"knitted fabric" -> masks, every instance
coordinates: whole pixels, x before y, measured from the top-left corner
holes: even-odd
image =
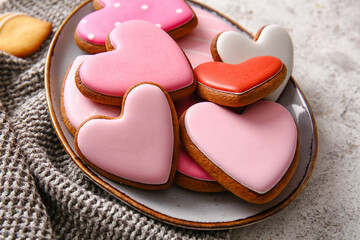
[[[52,37],[64,19],[81,1],[77,0],[1,0],[0,5],[0,12],[21,12],[53,23],[53,32],[43,44],[40,50],[31,56],[23,59],[0,53],[0,227],[0,239],[229,239],[229,231],[196,231],[179,228],[164,224],[137,212],[97,186],[86,177],[75,165],[65,151],[59,141],[51,124],[45,100],[44,81],[44,68],[47,51]]]

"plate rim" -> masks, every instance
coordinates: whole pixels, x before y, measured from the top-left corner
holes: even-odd
[[[262,221],[282,210],[298,196],[306,186],[311,176],[315,166],[318,149],[318,138],[317,127],[314,115],[310,105],[306,97],[296,81],[292,77],[289,79],[300,93],[308,109],[313,129],[313,137],[311,153],[311,159],[307,168],[306,174],[295,190],[285,199],[276,205],[248,218],[221,222],[205,222],[185,220],[164,214],[150,208],[136,201],[100,178],[95,174],[83,163],[70,146],[60,125],[55,113],[54,106],[51,100],[50,77],[51,59],[53,55],[56,44],[63,29],[70,19],[83,7],[93,0],[85,0],[72,11],[64,20],[55,34],[51,42],[46,59],[44,83],[46,102],[52,125],[59,139],[65,150],[72,160],[88,178],[105,190],[113,195],[121,201],[136,210],[150,217],[165,223],[190,229],[203,230],[222,230],[242,227]],[[225,19],[253,38],[253,35],[235,21],[214,9],[202,3],[192,0],[187,1],[215,13],[219,16]]]

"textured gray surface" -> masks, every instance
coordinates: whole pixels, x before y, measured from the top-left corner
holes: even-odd
[[[232,239],[360,239],[360,233],[360,136],[360,27],[360,1],[353,0],[337,1],[272,1],[254,0],[250,1],[214,0],[202,0],[201,2],[208,4],[229,16],[254,34],[262,26],[268,24],[277,24],[287,29],[292,37],[295,49],[295,59],[293,75],[306,95],[315,115],[317,121],[319,141],[319,148],[317,162],[312,177],[303,192],[287,208],[270,218],[260,223],[232,231]]]

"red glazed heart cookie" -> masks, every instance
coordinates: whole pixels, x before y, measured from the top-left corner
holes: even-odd
[[[287,72],[285,81],[273,92],[264,98],[267,100],[276,101],[285,87],[291,75],[293,67],[293,46],[291,38],[288,32],[282,27],[274,25],[269,25],[260,29],[253,40],[250,39],[239,32],[229,31],[221,33],[213,40],[211,49],[213,57],[216,61],[221,61],[225,63],[236,64],[240,63],[254,57],[267,55],[279,58],[287,67]]]
[[[121,23],[131,20],[144,20],[150,22],[160,28],[169,33],[174,39],[182,37],[192,31],[197,26],[197,19],[195,14],[187,3],[183,0],[94,0],[94,6],[97,11],[91,13],[85,16],[79,23],[75,32],[75,41],[80,48],[89,53],[97,53],[106,51],[105,44],[108,35],[114,27]]]
[[[224,106],[235,107],[241,107],[255,102],[261,99],[279,87],[284,80],[286,75],[286,67],[278,58],[270,56],[260,56],[248,60],[242,63],[233,65],[220,62],[212,62],[204,63],[195,68],[194,72],[199,83],[197,91],[198,95],[205,99]]]
[[[75,147],[81,159],[97,171],[109,178],[122,183],[140,188],[152,190],[164,189],[170,186],[174,177],[177,163],[179,142],[179,129],[178,122],[175,110],[171,100],[166,92],[161,86],[150,83],[136,85],[129,90],[124,98],[122,109],[122,114],[117,118],[112,118],[101,116],[91,118],[80,126],[77,131],[75,137]]]
[[[237,196],[249,202],[261,204],[270,201],[279,194],[290,180],[296,168],[298,159],[298,140],[297,127],[294,120],[288,111],[278,103],[261,101],[247,107],[242,114],[238,114],[218,105],[208,102],[199,103],[190,107],[180,118],[181,139],[183,144],[190,156],[207,172],[222,185]]]
[[[97,102],[113,105],[121,105],[122,98],[129,87],[140,82],[154,82],[164,87],[174,101],[192,93],[196,89],[196,84],[191,66],[183,52],[172,38],[167,33],[150,23],[138,20],[134,20],[123,23],[118,26],[109,34],[109,49],[115,48],[115,50],[98,54],[87,60],[79,67],[76,78],[76,84],[83,95]]]

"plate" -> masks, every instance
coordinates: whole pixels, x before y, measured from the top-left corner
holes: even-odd
[[[314,117],[305,96],[296,82],[291,78],[278,102],[289,110],[297,123],[299,131],[300,147],[300,154],[298,166],[293,177],[282,193],[269,203],[260,205],[248,203],[228,192],[222,193],[199,193],[186,190],[179,187],[174,184],[168,189],[160,191],[147,191],[125,186],[110,180],[98,174],[80,160],[76,153],[74,146],[74,138],[68,131],[61,117],[60,104],[60,94],[63,78],[69,66],[76,56],[85,54],[75,44],[73,35],[77,24],[82,17],[93,11],[92,3],[88,0],[76,8],[63,23],[55,35],[50,47],[46,63],[45,74],[45,83],[46,99],[52,124],[63,146],[76,165],[96,184],[133,208],[151,217],[163,222],[182,227],[194,229],[226,229],[244,226],[266,219],[285,207],[298,196],[308,182],[315,164],[317,149],[317,131]],[[195,8],[200,8],[210,13],[248,35],[247,31],[215,10],[201,4],[190,1],[190,5]]]

